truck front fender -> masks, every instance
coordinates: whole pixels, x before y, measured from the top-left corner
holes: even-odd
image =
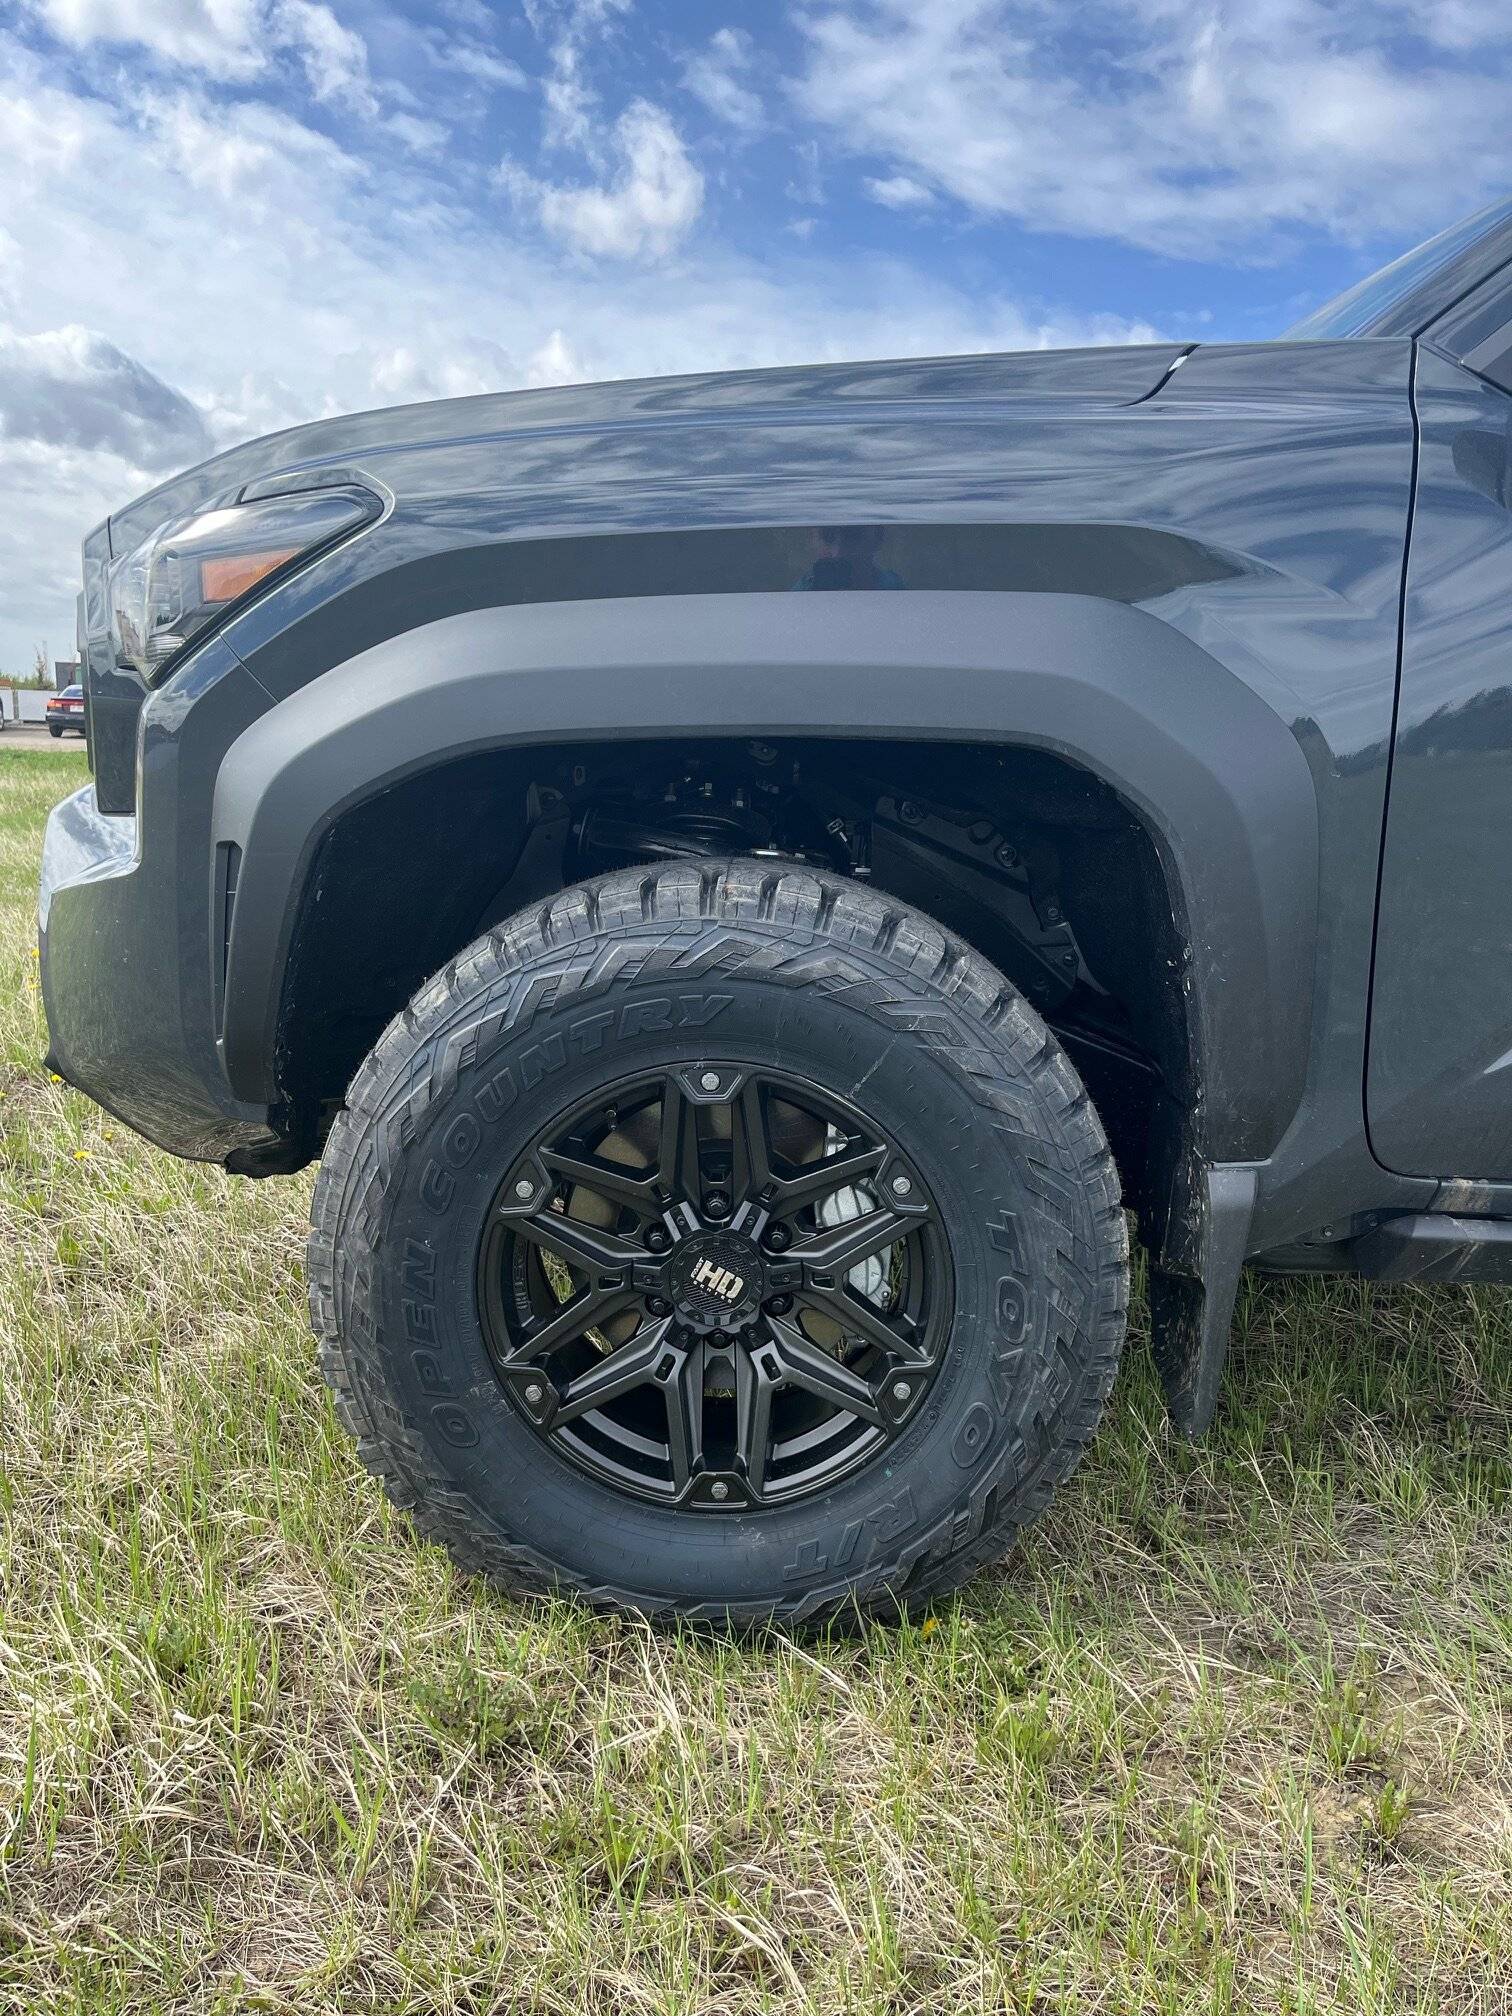
[[[1262,1160],[1283,1133],[1302,1095],[1307,1064],[1317,897],[1318,817],[1312,776],[1292,728],[1239,677],[1188,638],[1142,609],[1085,595],[931,590],[861,594],[740,593],[516,605],[452,615],[375,645],[313,680],[249,725],[225,755],[214,795],[214,840],[242,850],[224,978],[222,1057],[233,1092],[246,1101],[270,1103],[284,970],[303,891],[321,835],[349,808],[411,774],[477,751],[635,739],[796,736],[1016,744],[1052,751],[1104,779],[1148,827],[1163,862],[1179,934],[1189,948],[1188,990],[1197,1095],[1190,1139],[1208,1161]]]

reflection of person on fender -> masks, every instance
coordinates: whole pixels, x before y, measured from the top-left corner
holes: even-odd
[[[879,565],[876,558],[884,537],[884,529],[876,526],[824,527],[816,533],[816,556],[808,572],[794,585],[797,591],[838,590],[901,589],[904,581],[894,570]]]

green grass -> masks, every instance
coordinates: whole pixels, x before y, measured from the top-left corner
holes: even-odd
[[[1377,1291],[1353,1282],[1248,1287],[1221,1425],[1195,1452],[1171,1441],[1137,1328],[1108,1421],[1090,1460],[1019,1558],[918,1627],[831,1644],[729,1643],[504,1601],[419,1544],[358,1467],[317,1381],[300,1283],[307,1180],[246,1184],[156,1153],[43,1071],[31,893],[44,811],[83,775],[79,757],[0,756],[0,2011],[577,2012],[1249,2011],[1505,2011],[1512,2007],[1512,1445],[1512,1320],[1493,1291]]]

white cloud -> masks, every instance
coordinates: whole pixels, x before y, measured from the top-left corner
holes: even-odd
[[[377,354],[367,361],[366,378],[379,404],[406,403],[441,398],[466,397],[505,389],[520,382],[520,367],[512,355],[499,344],[480,339],[454,343],[440,354],[401,344],[386,353]]]
[[[517,90],[525,88],[528,80],[521,66],[476,43],[439,38],[430,44],[431,59],[440,68],[454,71],[490,87]]]
[[[1263,256],[1301,228],[1351,238],[1431,228],[1512,179],[1512,128],[1505,117],[1512,72],[1504,0],[1459,0],[1417,11],[1402,0],[1227,0],[1210,10],[1178,0],[1090,0],[1074,12],[1033,0],[844,0],[801,16],[809,51],[796,102],[860,155],[889,162],[891,184],[907,179],[953,197],[979,214],[1011,216],[1035,228],[1124,239],[1166,253],[1223,258]]]
[[[597,96],[584,81],[576,54],[565,54],[541,86],[545,112],[544,137],[547,146],[590,148],[593,138],[592,115],[598,104]]]
[[[619,117],[614,129],[614,149],[620,165],[605,184],[563,185],[539,182],[517,167],[506,167],[504,182],[516,199],[533,207],[545,231],[581,254],[622,258],[664,257],[677,247],[699,217],[704,195],[704,179],[664,110],[638,99]]]
[[[96,43],[139,47],[164,64],[230,84],[266,79],[272,59],[282,57],[298,64],[314,102],[340,107],[360,118],[380,120],[388,93],[374,86],[365,40],[321,0],[31,0],[38,14],[58,37],[80,48]],[[417,145],[417,128],[406,125],[402,112],[386,122],[405,145]]]
[[[0,438],[57,448],[110,453],[139,468],[172,468],[205,456],[212,444],[203,417],[188,399],[97,332],[72,324],[28,335],[0,325]]]
[[[752,69],[754,51],[750,36],[740,29],[725,27],[717,31],[704,49],[684,57],[681,71],[683,86],[717,117],[746,135],[760,131],[766,121],[761,97],[741,78]]]
[[[562,329],[553,329],[528,361],[525,377],[528,386],[562,385],[580,382],[589,375]]]
[[[164,472],[201,460],[213,445],[205,420],[189,399],[95,331],[73,324],[30,334],[0,324],[0,492],[7,508],[0,515],[0,667],[9,673],[29,668],[33,650],[45,640],[53,657],[69,655],[74,639],[73,601],[79,585],[79,546],[83,533],[125,497],[140,492]]]
[[[228,368],[217,367],[202,393],[205,415],[218,448],[275,432],[314,418],[332,417],[343,409],[334,389],[312,388],[303,382],[299,390],[277,371],[263,368],[238,373],[233,365]],[[118,485],[110,506],[117,508],[127,493]],[[381,403],[375,387],[370,403]]]
[[[153,473],[134,469],[109,452],[73,450],[0,436],[0,487],[7,508],[0,512],[0,674],[11,676],[31,669],[33,651],[45,641],[52,659],[72,656],[76,628],[75,600],[80,584],[80,542],[85,532],[126,496],[147,488]]]
[[[385,129],[414,154],[438,154],[449,138],[448,128],[439,122],[399,110],[386,116],[383,122]]]
[[[59,38],[80,47],[95,41],[139,45],[169,63],[192,67],[222,79],[243,79],[256,75],[264,66],[264,43],[258,32],[262,0],[34,0],[36,10]]]
[[[1505,41],[1508,24],[1506,0],[1433,0],[1418,25],[1418,32],[1425,33],[1432,42],[1448,50],[1471,50],[1480,45]]]
[[[329,7],[314,0],[276,0],[268,18],[275,37],[298,56],[316,102],[340,102],[369,117],[377,116],[378,105],[369,72],[366,46],[361,37],[340,22]]]
[[[334,142],[284,112],[256,102],[205,109],[186,93],[141,95],[133,106],[140,132],[156,162],[190,188],[217,199],[232,213],[233,236],[224,258],[247,226],[281,218],[291,238],[304,236],[312,180],[344,184],[362,177],[361,165]],[[157,234],[174,226],[174,218],[155,214],[135,220],[136,228]],[[138,285],[150,285],[150,270],[142,271]]]
[[[586,78],[585,51],[591,41],[631,8],[632,0],[525,0],[525,11],[538,35],[549,43],[550,69],[542,84],[545,141],[548,146],[579,149],[592,156],[595,151],[595,114],[600,100]]]
[[[885,178],[866,178],[864,185],[869,196],[877,203],[895,210],[917,209],[930,206],[934,200],[932,192],[922,184],[911,177],[900,174]]]
[[[0,227],[0,313],[14,308],[20,294],[23,277],[22,257],[20,248],[14,236],[8,231]]]
[[[819,144],[813,139],[803,139],[793,148],[790,160],[791,176],[785,188],[785,195],[794,203],[805,206],[814,206],[822,203],[826,197]]]

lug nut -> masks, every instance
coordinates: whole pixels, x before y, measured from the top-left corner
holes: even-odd
[[[514,1186],[516,1197],[522,1200],[529,1200],[534,1194],[535,1185],[527,1178],[520,1178]]]
[[[722,1218],[728,1215],[730,1210],[730,1199],[725,1193],[716,1191],[709,1193],[705,1200],[705,1209],[707,1214],[714,1217]]]
[[[705,1071],[700,1078],[700,1088],[707,1092],[712,1092],[718,1090],[721,1082],[719,1074],[712,1071]]]
[[[648,1249],[654,1252],[664,1252],[670,1243],[669,1236],[662,1227],[654,1226],[647,1231],[645,1238],[645,1242]]]
[[[715,1481],[710,1488],[710,1495],[713,1500],[724,1501],[729,1497],[729,1487],[724,1481]]]
[[[900,1380],[894,1383],[892,1389],[893,1398],[898,1402],[906,1401],[910,1396],[911,1388],[908,1382]]]
[[[775,1224],[769,1230],[766,1242],[770,1250],[779,1252],[787,1249],[791,1243],[791,1233],[785,1225]]]
[[[646,1302],[647,1311],[654,1317],[664,1317],[672,1313],[672,1304],[665,1298],[661,1296],[649,1296]]]
[[[908,1176],[901,1174],[893,1177],[891,1187],[895,1195],[902,1197],[907,1195],[911,1192],[912,1186],[911,1181]]]
[[[544,1397],[544,1389],[539,1383],[533,1382],[524,1387],[524,1397],[528,1404],[535,1405],[539,1404]]]
[[[789,1294],[776,1294],[768,1300],[766,1307],[769,1314],[780,1317],[788,1314],[793,1306],[793,1299]]]

